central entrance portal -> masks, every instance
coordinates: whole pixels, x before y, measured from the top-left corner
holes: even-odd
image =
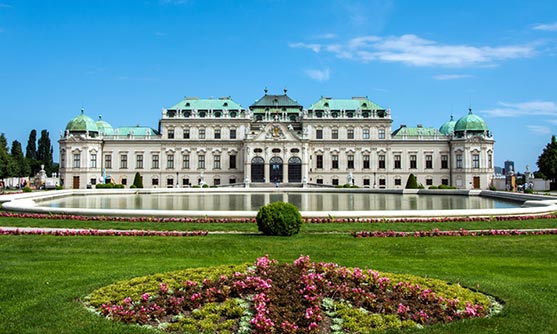
[[[270,159],[269,169],[270,167],[270,181],[273,182],[283,182],[283,160],[279,157],[274,157]]]

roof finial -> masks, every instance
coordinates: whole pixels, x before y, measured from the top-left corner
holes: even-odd
[[[84,114],[84,109],[82,105],[81,110],[81,114]]]
[[[98,115],[99,121],[102,120],[102,114],[100,114]]]
[[[283,91],[284,91],[284,95],[288,94],[287,93],[287,88],[285,87]]]
[[[468,111],[469,109],[469,114],[472,114],[471,101],[471,96],[469,96],[469,106]]]
[[[266,87],[265,86],[264,91],[264,92],[266,96],[268,92],[268,88]]]

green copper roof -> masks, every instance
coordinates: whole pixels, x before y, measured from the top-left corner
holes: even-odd
[[[454,129],[455,132],[462,132],[466,131],[471,132],[482,132],[488,130],[486,122],[480,117],[472,113],[471,108],[468,114],[460,118],[456,123]]]
[[[96,123],[99,132],[105,135],[112,135],[114,134],[114,130],[111,125],[107,122],[103,120],[101,115],[99,115],[99,118]]]
[[[439,128],[439,132],[445,135],[448,135],[454,132],[454,130],[456,122],[454,119],[454,118],[451,114],[451,117],[449,121],[445,123]]]
[[[70,133],[75,132],[81,133],[88,132],[99,132],[98,128],[94,120],[84,114],[84,110],[82,109],[80,114],[71,120],[67,123],[66,130],[70,132]]]
[[[244,110],[239,104],[235,102],[229,97],[218,98],[202,99],[194,97],[186,97],[181,101],[171,107],[167,108],[169,110],[222,110],[226,109],[229,110]]]
[[[322,98],[310,106],[308,110],[323,110],[327,109],[332,110],[355,110],[359,109],[368,110],[384,110],[386,109],[373,102],[367,98],[338,99],[322,97]]]
[[[296,101],[291,98],[287,95],[285,89],[285,93],[282,95],[272,95],[266,94],[249,107],[250,109],[271,108],[293,108],[301,110],[304,107]]]
[[[126,136],[130,135],[137,136],[150,136],[159,135],[158,131],[149,127],[141,126],[137,125],[139,126],[125,127],[121,127],[114,129],[114,135],[117,136]]]
[[[412,127],[401,126],[399,129],[395,130],[392,134],[393,139],[397,139],[397,137],[407,136],[408,137],[432,137],[437,136],[441,133],[435,128]]]

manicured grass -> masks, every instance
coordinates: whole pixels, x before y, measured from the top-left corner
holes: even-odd
[[[302,254],[311,256],[313,261],[330,261],[349,266],[367,267],[382,271],[414,274],[438,278],[478,289],[502,299],[505,303],[504,311],[495,317],[431,327],[417,333],[554,333],[557,328],[557,260],[557,240],[556,236],[466,237],[411,238],[380,239],[372,238],[357,239],[345,234],[319,235],[303,233],[294,237],[267,237],[256,235],[210,235],[206,237],[175,238],[171,237],[67,237],[45,236],[0,236],[0,333],[149,333],[149,330],[115,323],[90,313],[81,306],[79,299],[95,289],[118,280],[155,273],[195,267],[252,262],[258,257],[266,254],[281,261],[291,262]],[[324,230],[337,228],[330,225],[314,225]],[[431,228],[444,226],[438,223],[434,226],[425,224]],[[28,221],[28,226],[38,225],[33,221]],[[360,231],[366,225],[357,225]],[[387,225],[393,229],[400,225]]]
[[[557,219],[535,219],[529,220],[473,222],[413,223],[327,223],[323,224],[315,223],[302,224],[301,231],[305,233],[322,232],[344,232],[348,233],[356,231],[384,231],[388,230],[401,231],[429,230],[435,228],[442,230],[456,230],[460,228],[469,230],[484,229],[524,229],[547,228],[557,228]],[[0,217],[0,226],[29,227],[83,228],[100,229],[127,229],[195,231],[201,230],[210,231],[236,231],[258,233],[257,225],[253,223],[200,223],[152,222],[125,222],[103,221],[83,221],[48,219],[33,219],[10,217]]]

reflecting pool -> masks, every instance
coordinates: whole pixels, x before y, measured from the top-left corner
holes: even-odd
[[[428,210],[487,209],[519,208],[521,203],[492,198],[477,196],[445,195],[427,195],[371,193],[353,193],[283,192],[207,193],[195,192],[197,193],[145,193],[139,194],[97,195],[93,194],[68,196],[60,198],[36,201],[39,206],[57,208],[116,209],[149,210],[223,211],[256,211],[262,206],[271,202],[282,201],[291,203],[298,207],[300,211],[361,211],[384,210]]]

